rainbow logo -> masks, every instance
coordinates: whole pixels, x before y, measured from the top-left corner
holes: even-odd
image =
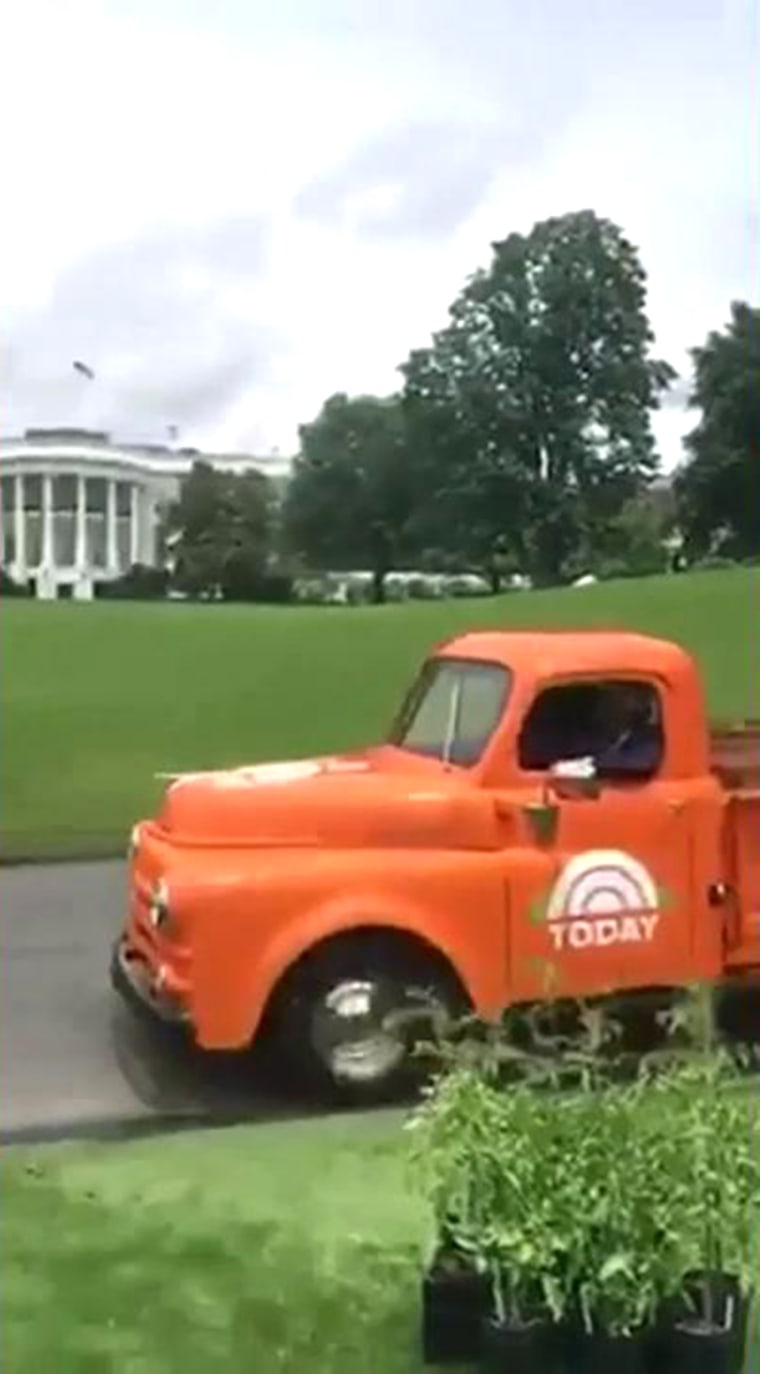
[[[660,918],[660,898],[655,881],[642,863],[631,855],[617,850],[594,850],[575,855],[563,868],[549,896],[545,917],[555,950],[603,947],[619,943],[648,943],[653,940]]]

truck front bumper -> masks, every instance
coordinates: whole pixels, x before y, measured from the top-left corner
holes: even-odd
[[[174,996],[162,987],[160,974],[153,971],[147,963],[130,949],[126,939],[122,937],[113,945],[110,968],[110,975],[113,988],[136,1013],[154,1023],[177,1027],[189,1027],[190,1017],[187,1008]]]

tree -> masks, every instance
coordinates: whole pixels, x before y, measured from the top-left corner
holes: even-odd
[[[406,547],[412,505],[403,416],[398,397],[348,396],[338,393],[327,400],[316,420],[299,428],[301,450],[285,497],[283,516],[284,536],[290,548],[314,569],[335,571],[369,566],[373,574],[373,599],[383,601],[385,579]]]
[[[574,571],[595,573],[603,577],[642,577],[664,572],[670,560],[668,537],[673,531],[666,504],[648,491],[626,502],[605,528],[596,547],[583,565],[579,563]]]
[[[685,440],[688,460],[677,476],[676,483],[680,519],[690,557],[720,552],[738,558],[760,553],[760,318],[760,309],[734,301],[728,326],[722,331],[711,331],[704,346],[691,350],[696,375],[690,405],[701,410],[701,421]]]
[[[427,348],[413,352],[403,368],[405,409],[418,492],[432,493],[424,509],[424,540],[428,546],[453,548],[488,567],[508,548],[516,562],[538,582],[556,582],[579,548],[592,549],[601,529],[650,482],[658,469],[650,415],[675,374],[667,364],[650,358],[652,335],[645,311],[646,279],[636,251],[614,224],[587,211],[539,222],[527,236],[514,234],[494,245],[491,267],[475,273],[452,305],[449,322]]]
[[[174,586],[193,596],[221,593],[227,599],[254,600],[269,563],[273,512],[268,480],[254,470],[241,475],[225,473],[204,462],[196,462],[182,485],[179,499],[168,515],[169,543],[174,535]]]

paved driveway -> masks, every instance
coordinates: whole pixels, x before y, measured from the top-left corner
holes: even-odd
[[[250,1056],[204,1057],[139,1024],[110,989],[108,966],[111,943],[120,926],[125,892],[125,869],[122,863],[101,863],[0,869],[0,1140],[144,1124],[147,1129],[171,1119],[234,1119],[280,1115],[293,1109],[267,1089]]]

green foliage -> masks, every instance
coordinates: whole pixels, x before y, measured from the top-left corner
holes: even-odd
[[[607,524],[596,531],[594,541],[587,547],[580,546],[575,556],[571,556],[565,568],[568,575],[590,572],[602,578],[651,576],[665,571],[668,559],[666,540],[670,525],[669,514],[648,492],[625,502],[618,513],[612,516]]]
[[[411,1135],[410,1156],[415,1174],[432,1208],[438,1238],[469,1253],[486,1223],[486,1196],[489,1167],[489,1143],[501,1124],[502,1103],[482,1073],[463,1064],[442,1075],[420,1109],[407,1122]]]
[[[696,379],[690,403],[701,410],[701,420],[686,440],[688,460],[678,477],[677,486],[681,520],[690,553],[695,556],[716,553],[738,559],[760,552],[760,525],[757,518],[760,496],[760,310],[734,301],[728,326],[722,331],[712,331],[704,345],[692,351]]]
[[[23,597],[29,594],[27,588],[14,581],[9,572],[5,568],[0,568],[0,597]]]
[[[110,582],[103,583],[100,590],[100,595],[103,599],[148,600],[163,599],[167,594],[169,579],[168,573],[161,569],[135,564],[122,576]]]
[[[491,1026],[482,1036],[443,1044],[444,1068],[411,1124],[416,1176],[432,1206],[438,1234],[491,1274],[495,1315],[514,1324],[525,1321],[538,1304],[556,1320],[577,1318],[586,1330],[625,1335],[653,1324],[667,1303],[683,1299],[693,1272],[730,1273],[748,1283],[760,1196],[760,1137],[757,1108],[750,1112],[736,1063],[715,1043],[709,993],[697,989],[673,1023],[665,1050],[646,1059],[632,1079],[622,1081],[613,1055],[616,1031],[601,1008],[581,1009],[576,1036],[533,1037],[529,1050],[516,1051],[511,1042],[515,1027],[513,1017],[506,1042]],[[703,1283],[700,1316],[709,1323],[713,1317],[711,1284]],[[498,1065],[518,1071],[518,1082],[506,1087]]]
[[[492,266],[475,274],[451,307],[449,324],[433,338],[432,346],[414,351],[404,367],[404,401],[418,492],[427,496],[420,517],[428,546],[451,549],[490,564],[500,539],[537,583],[559,581],[578,546],[592,546],[597,535],[650,480],[657,468],[649,415],[674,374],[667,365],[649,357],[652,336],[645,312],[645,275],[635,250],[616,226],[588,211],[539,222],[527,236],[513,234],[493,247]]]
[[[227,600],[259,600],[273,552],[274,498],[266,478],[255,472],[236,475],[225,473],[199,461],[182,484],[179,500],[169,512],[167,522],[168,533],[175,536],[173,585],[193,597],[221,594]]]
[[[384,580],[406,546],[408,524],[412,508],[404,422],[398,398],[350,397],[341,394],[330,397],[313,423],[300,426],[301,452],[288,487],[283,513],[284,535],[289,547],[312,568],[324,570],[369,567],[373,571],[375,600],[383,600]]]

